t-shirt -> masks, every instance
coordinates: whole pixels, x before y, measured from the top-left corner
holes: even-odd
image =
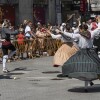
[[[31,37],[30,33],[28,32],[31,31],[31,28],[27,25],[25,29],[25,36],[30,37]]]
[[[19,34],[17,35],[18,39],[17,37],[18,44],[23,44],[24,42],[24,34]]]

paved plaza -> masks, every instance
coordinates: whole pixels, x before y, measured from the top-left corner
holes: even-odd
[[[2,73],[2,64],[0,64],[0,100],[100,100],[100,81],[98,80],[94,81],[95,85],[91,87],[88,88],[89,92],[87,93],[84,92],[84,82],[76,79],[60,78],[57,77],[58,74],[61,74],[61,68],[56,68],[52,67],[52,65],[53,57],[40,57],[42,58],[37,58],[29,60],[15,61],[16,62],[7,63],[8,70],[12,71],[8,74],[6,74]]]

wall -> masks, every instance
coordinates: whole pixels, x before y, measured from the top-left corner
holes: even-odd
[[[33,0],[19,0],[19,21],[20,23],[23,22],[24,19],[31,19],[29,20],[33,21]]]
[[[56,11],[55,4],[55,0],[49,0],[48,5],[48,22],[52,23],[50,24],[55,24],[56,22]]]

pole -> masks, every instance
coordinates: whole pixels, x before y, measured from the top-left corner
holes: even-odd
[[[88,12],[90,17],[90,10],[91,12],[90,8],[91,4],[90,6],[90,0],[88,0]]]

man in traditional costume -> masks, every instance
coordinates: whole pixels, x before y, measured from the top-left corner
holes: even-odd
[[[6,63],[7,59],[12,57],[15,53],[16,52],[16,48],[14,46],[11,42],[10,39],[10,35],[16,35],[18,32],[19,31],[15,30],[16,31],[9,29],[9,22],[6,22],[3,27],[1,31],[2,44],[3,58],[3,72],[6,72],[7,74],[8,71],[6,67]],[[12,50],[11,51],[8,55],[8,50]]]

